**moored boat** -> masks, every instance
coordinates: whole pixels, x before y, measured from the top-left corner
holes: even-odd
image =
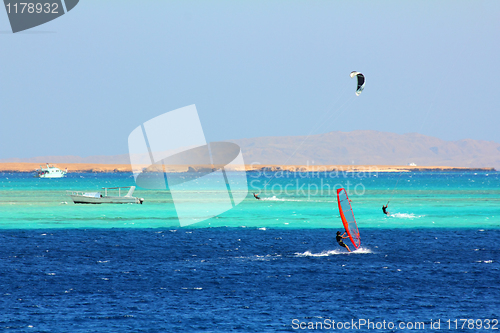
[[[47,163],[45,168],[44,169],[41,165],[39,170],[38,168],[37,170],[36,168],[34,177],[41,178],[60,178],[64,177],[67,173],[67,167],[64,171],[54,166]]]
[[[91,192],[71,191],[67,191],[67,193],[71,198],[75,204],[79,203],[84,204],[102,204],[106,203],[111,204],[125,204],[129,203],[138,204],[142,204],[144,200],[143,198],[132,197],[134,191],[136,187],[134,186],[130,186],[128,187],[123,187],[103,188],[104,192],[104,196],[101,192]],[[108,195],[108,190],[118,190],[118,196],[114,195]],[[121,196],[121,189],[125,188],[129,189],[126,195]]]

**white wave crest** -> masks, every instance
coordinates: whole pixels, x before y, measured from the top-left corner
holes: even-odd
[[[309,251],[307,251],[303,253],[296,253],[294,254],[298,257],[323,257],[332,255],[347,254],[349,253],[347,251],[339,250],[330,250],[328,251],[324,251],[320,253],[312,253]]]
[[[363,254],[369,254],[374,253],[368,248],[361,247],[352,252],[354,253]]]
[[[412,219],[413,218],[418,218],[426,216],[424,215],[416,215],[412,213],[409,214],[405,213],[392,213],[391,212],[390,217],[401,218],[408,218]]]
[[[268,201],[273,201],[292,202],[318,202],[335,203],[338,201],[330,201],[324,200],[326,201],[318,200],[311,200],[305,199],[307,200],[292,199],[278,198],[275,196],[271,196],[273,197],[261,198],[261,200]]]
[[[361,247],[356,250],[352,252],[347,252],[346,250],[340,249],[323,251],[319,253],[312,253],[309,251],[307,251],[303,253],[296,253],[294,254],[298,257],[324,257],[333,255],[354,254],[364,254],[373,253],[370,249]]]
[[[298,202],[303,200],[289,199],[278,198],[275,196],[271,197],[265,198],[261,198],[261,200],[268,201],[281,201]]]

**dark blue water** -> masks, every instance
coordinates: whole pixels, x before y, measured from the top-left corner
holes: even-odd
[[[397,328],[375,330],[379,332],[396,332],[398,325],[419,322],[425,325],[421,332],[436,331],[429,325],[441,319],[441,331],[448,331],[448,322],[459,318],[490,320],[490,329],[500,316],[500,230],[478,229],[362,229],[363,251],[346,255],[334,242],[332,229],[307,229],[195,228],[173,230],[149,229],[91,229],[1,230],[0,237],[0,330],[7,332],[281,332],[307,331],[296,328],[318,323],[349,322],[393,323]],[[456,332],[493,331],[466,327],[462,329],[460,320]],[[372,331],[365,326],[354,331]]]

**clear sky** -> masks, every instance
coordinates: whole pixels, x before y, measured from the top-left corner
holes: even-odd
[[[0,9],[0,158],[58,155],[111,155],[127,153],[127,138],[131,131],[142,123],[165,112],[196,103],[207,141],[213,141],[265,136],[305,135],[313,133],[367,129],[399,133],[417,132],[446,140],[473,139],[500,142],[500,100],[497,82],[500,76],[500,1],[272,1],[146,1],[82,0],[72,11],[53,21],[26,31],[12,34],[6,12]],[[348,74],[355,70],[366,74],[366,87],[360,97],[354,97],[355,83]]]

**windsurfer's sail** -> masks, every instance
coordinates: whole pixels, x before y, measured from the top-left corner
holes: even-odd
[[[345,229],[348,235],[350,240],[356,249],[360,247],[360,236],[351,206],[346,192],[344,188],[342,188],[337,190],[337,196],[340,215]]]

